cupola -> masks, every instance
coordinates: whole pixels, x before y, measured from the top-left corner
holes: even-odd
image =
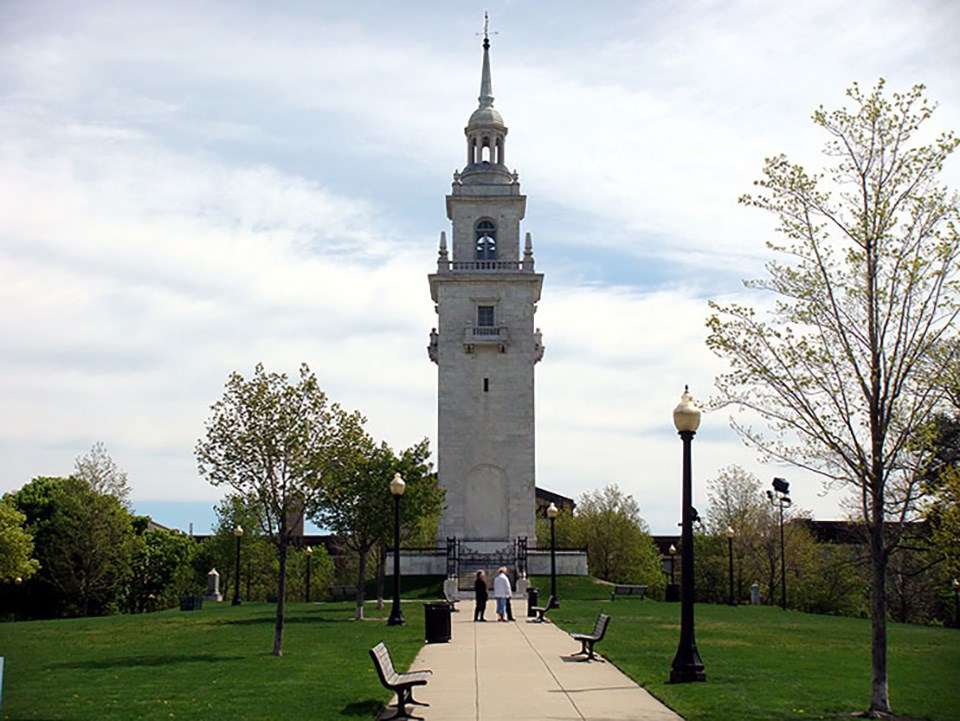
[[[505,166],[505,139],[508,131],[499,112],[493,107],[492,81],[491,77],[489,51],[490,46],[487,17],[485,15],[483,50],[483,59],[479,102],[479,106],[472,114],[465,129],[467,141],[467,163],[463,173],[464,179],[471,173],[480,172],[486,174],[494,170],[494,176],[505,175],[501,182],[511,182]],[[494,178],[486,178],[488,182]]]

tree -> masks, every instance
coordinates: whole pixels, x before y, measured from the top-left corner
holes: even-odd
[[[882,80],[867,94],[855,84],[847,93],[855,108],[815,112],[812,120],[830,136],[825,152],[832,164],[826,173],[809,174],[782,155],[767,159],[756,195],[744,195],[740,202],[775,214],[785,241],[767,243],[782,259],[767,263],[768,279],[746,283],[748,287],[772,292],[777,300],[765,319],[749,306],[711,304],[708,346],[730,362],[730,372],[717,378],[718,404],[733,404],[760,417],[772,432],[752,429],[747,422],[733,421],[742,438],[766,455],[820,473],[828,483],[846,484],[853,490],[870,540],[872,637],[870,714],[889,713],[886,628],[886,568],[901,528],[913,509],[919,492],[914,433],[929,422],[947,396],[941,380],[957,361],[958,212],[956,199],[937,182],[944,163],[960,141],[947,132],[926,145],[912,146],[913,139],[935,108],[923,98],[923,85],[888,98]]]
[[[278,568],[276,548],[264,531],[257,506],[246,498],[230,492],[214,507],[215,521],[212,535],[204,540],[194,564],[197,576],[205,589],[208,573],[214,568],[218,570],[220,581],[220,591],[226,599],[232,598],[236,590],[236,541],[235,530],[239,526],[244,529],[241,545],[241,597],[246,600],[265,600],[276,596],[278,584]],[[290,571],[288,567],[288,584]]]
[[[957,578],[960,574],[960,417],[943,414],[935,419],[922,435],[921,440],[930,451],[930,457],[924,472],[924,488],[929,500],[923,513],[930,525],[932,546],[942,552],[946,565],[947,578]]]
[[[129,499],[130,489],[127,479],[127,474],[119,468],[107,451],[103,442],[97,441],[87,454],[76,458],[74,477],[81,479],[95,492],[102,495],[111,495],[120,500],[124,507],[129,509],[130,505]]]
[[[33,557],[34,549],[33,535],[26,528],[26,516],[18,510],[7,496],[0,500],[0,583],[5,583],[19,578],[21,581],[34,575],[39,567],[38,561]]]
[[[639,506],[631,495],[623,493],[616,484],[612,484],[598,490],[582,494],[575,509],[576,545],[587,545],[588,563],[593,575],[612,582],[645,584],[653,594],[657,594],[664,584],[659,553],[649,534],[647,524],[640,515]]]
[[[34,534],[35,552],[40,568],[27,594],[31,600],[31,611],[40,615],[98,615],[117,611],[122,601],[122,593],[129,574],[132,532],[130,515],[115,496],[97,494],[82,479],[72,478],[37,478],[12,495],[13,502],[26,517],[28,526]]]
[[[728,527],[733,528],[738,537],[747,535],[751,529],[763,525],[769,518],[768,504],[764,500],[761,481],[753,474],[736,465],[731,465],[720,470],[717,477],[707,481],[708,495],[708,503],[705,522],[708,532],[723,535]]]
[[[134,536],[132,540],[131,569],[127,594],[127,607],[129,612],[136,613],[166,608],[175,605],[182,589],[176,586],[181,583],[196,550],[197,544],[191,537],[177,531],[149,527],[149,517],[139,516],[133,520]]]
[[[708,503],[705,515],[706,533],[718,539],[725,538],[727,528],[733,528],[735,535],[733,546],[734,555],[735,595],[741,599],[745,597],[745,583],[765,581],[766,592],[765,597],[769,599],[775,579],[769,572],[770,567],[775,575],[778,571],[776,554],[778,547],[777,522],[772,515],[770,504],[764,500],[760,479],[738,466],[734,465],[721,469],[717,477],[707,481]],[[722,543],[719,548],[717,563],[722,565],[726,549]],[[697,589],[703,588],[703,581],[698,578]],[[722,590],[717,598],[724,598]],[[698,559],[706,557],[698,553]]]
[[[394,501],[389,489],[389,482],[398,472],[407,484],[401,503],[401,544],[405,538],[418,537],[422,524],[440,513],[443,495],[429,464],[429,445],[426,439],[396,455],[385,442],[377,446],[368,438],[357,446],[361,457],[356,462],[332,474],[322,486],[308,510],[317,524],[328,528],[340,537],[341,541],[358,556],[357,587],[355,619],[362,620],[368,554],[375,548],[393,543],[393,527]]]
[[[286,374],[268,373],[259,363],[249,381],[235,371],[229,376],[222,399],[213,404],[204,437],[198,441],[195,452],[200,473],[213,485],[229,485],[257,510],[262,529],[276,547],[278,563],[277,605],[273,654],[281,656],[284,629],[287,556],[292,537],[291,514],[309,506],[330,474],[354,462],[356,440],[361,437],[364,418],[358,413],[347,413],[337,404],[330,404],[308,366],[301,365],[298,383],[291,383]]]

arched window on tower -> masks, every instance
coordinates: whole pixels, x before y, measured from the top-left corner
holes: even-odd
[[[493,161],[493,150],[491,146],[491,141],[489,137],[486,136],[482,138],[481,149],[481,154],[480,161],[488,163]]]
[[[492,221],[488,220],[480,220],[475,227],[476,247],[476,260],[497,260],[496,237],[496,227]]]

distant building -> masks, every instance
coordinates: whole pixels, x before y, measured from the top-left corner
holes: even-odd
[[[570,498],[538,487],[535,490],[536,514],[539,517],[546,517],[548,507],[553,502],[559,510],[571,513],[575,510],[576,504],[574,500]]]

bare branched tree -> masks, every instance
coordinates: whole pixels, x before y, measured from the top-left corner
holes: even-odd
[[[776,304],[766,317],[748,306],[711,304],[714,313],[708,322],[710,348],[730,362],[730,372],[717,378],[718,401],[760,415],[771,432],[733,421],[743,438],[770,457],[802,467],[854,490],[868,535],[871,564],[872,680],[869,714],[889,713],[886,629],[886,568],[903,524],[914,510],[920,489],[917,431],[929,423],[948,397],[943,381],[957,361],[958,306],[960,262],[957,200],[938,181],[943,164],[960,142],[952,133],[943,133],[924,146],[912,144],[936,107],[923,97],[923,86],[888,95],[882,80],[866,94],[855,84],[847,93],[854,109],[816,110],[812,121],[830,136],[825,151],[830,163],[826,172],[811,174],[782,155],[767,160],[756,194],[744,196],[740,202],[775,214],[784,240],[767,244],[778,256],[767,265],[768,277],[747,286],[775,294]]]

